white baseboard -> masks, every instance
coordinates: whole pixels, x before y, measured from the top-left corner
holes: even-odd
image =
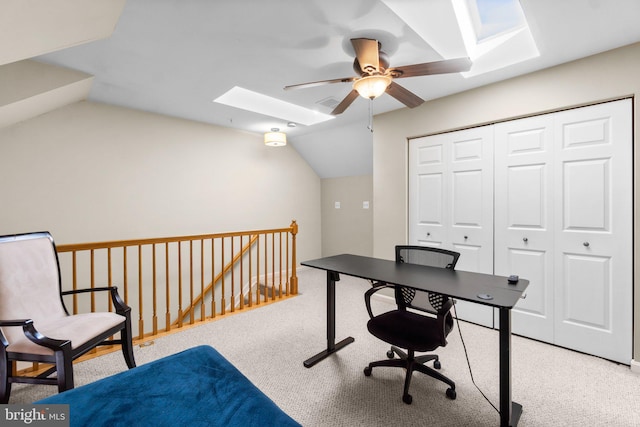
[[[635,373],[640,374],[640,362],[632,359],[630,365],[631,371]]]

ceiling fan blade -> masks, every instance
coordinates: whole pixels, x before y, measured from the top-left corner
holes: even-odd
[[[338,115],[344,112],[353,102],[359,95],[358,92],[354,89],[340,102],[330,114],[333,115]]]
[[[410,108],[416,107],[422,104],[424,100],[398,84],[392,81],[385,92],[390,95]]]
[[[341,78],[312,82],[305,83],[286,86],[283,88],[286,90],[294,89],[307,88],[319,86],[328,84],[339,83],[347,83],[355,81],[358,77],[347,77],[345,78]]]
[[[379,45],[378,40],[362,38],[350,39],[354,48],[358,62],[362,71],[369,74],[379,71],[380,64],[379,61]]]
[[[468,71],[471,67],[472,63],[469,58],[458,58],[447,60],[439,61],[396,67],[390,69],[389,72],[394,78],[399,78],[419,76],[461,72]]]

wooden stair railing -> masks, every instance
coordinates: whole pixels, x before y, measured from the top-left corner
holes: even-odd
[[[133,333],[136,342],[147,341],[158,335],[182,328],[186,324],[191,325],[281,299],[297,294],[296,245],[297,223],[293,221],[287,228],[174,237],[58,245],[58,249],[64,289],[112,285],[117,286],[126,303],[132,307]],[[93,298],[85,300],[75,295],[72,302],[73,313],[110,309],[110,301]],[[158,327],[159,314],[164,312],[164,327]]]

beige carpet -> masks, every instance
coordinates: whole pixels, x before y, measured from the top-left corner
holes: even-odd
[[[367,316],[363,301],[363,293],[369,286],[368,282],[346,276],[337,284],[337,315],[336,340],[353,335],[355,342],[312,368],[304,368],[301,362],[326,347],[325,292],[325,273],[317,270],[304,270],[299,273],[299,297],[230,317],[156,340],[153,345],[135,349],[135,356],[139,365],[199,344],[211,345],[217,349],[284,410],[304,426],[499,426],[499,416],[472,384],[460,338],[456,328],[449,337],[449,345],[439,351],[443,373],[456,381],[457,399],[451,402],[445,395],[446,385],[424,375],[415,373],[411,388],[414,404],[406,405],[401,401],[404,371],[396,368],[375,368],[371,377],[364,377],[363,369],[370,361],[384,358],[388,346],[370,335],[366,329]],[[525,407],[519,426],[640,426],[640,376],[631,372],[629,367],[515,336],[513,340],[513,400]],[[463,322],[461,326],[476,382],[497,407],[498,403],[498,332]],[[114,374],[126,368],[120,352],[77,364],[75,370],[76,386]],[[14,385],[10,403],[28,403],[55,393],[55,387],[45,386]]]

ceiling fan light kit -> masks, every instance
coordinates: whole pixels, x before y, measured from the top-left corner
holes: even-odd
[[[357,80],[353,83],[353,87],[358,93],[361,96],[368,99],[374,99],[383,94],[391,83],[392,79],[386,75],[368,75]]]

